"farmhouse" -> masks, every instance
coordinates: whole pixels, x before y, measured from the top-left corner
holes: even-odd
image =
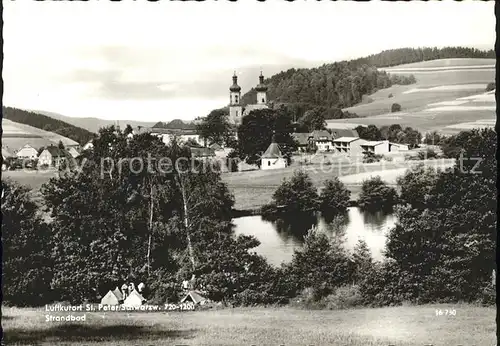
[[[17,158],[22,159],[36,159],[38,155],[38,151],[34,148],[28,144],[27,143],[24,147],[19,150],[16,154]]]
[[[63,162],[72,156],[65,150],[55,146],[50,146],[43,150],[38,158],[38,166],[45,165],[57,167]]]
[[[309,144],[310,133],[292,133],[291,135],[293,139],[297,142],[298,151],[302,151],[302,152],[306,151],[307,148]]]
[[[199,148],[195,147],[190,147],[190,150],[193,158],[204,160],[209,160],[215,157],[215,152],[213,149],[204,147]]]
[[[361,156],[363,152],[361,145],[368,141],[358,138],[360,137],[340,137],[340,138],[333,140],[333,151],[335,154],[348,156],[351,157]]]
[[[317,148],[318,152],[324,152],[329,151],[333,149],[333,145],[332,142],[333,138],[332,136],[328,131],[324,130],[314,130],[310,135],[310,140]]]
[[[279,147],[275,140],[275,136],[273,135],[271,144],[270,145],[265,152],[261,157],[261,169],[264,170],[284,168],[287,166],[287,160],[283,156]]]

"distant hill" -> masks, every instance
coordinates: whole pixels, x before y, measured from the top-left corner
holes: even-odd
[[[38,113],[10,107],[2,107],[2,118],[10,120],[16,123],[28,125],[32,127],[37,128],[46,132],[51,132],[70,139],[82,145],[86,143],[94,137],[94,133],[87,130],[48,116]],[[3,137],[8,134],[4,132],[1,137]]]
[[[145,122],[129,120],[108,120],[92,117],[78,118],[80,117],[71,117],[52,112],[45,111],[41,110],[34,110],[34,112],[48,116],[55,119],[60,120],[67,123],[87,130],[94,133],[98,133],[100,128],[118,124],[124,128],[128,123],[134,128],[138,126],[149,127],[153,126],[155,122]]]
[[[13,153],[20,149],[27,144],[37,149],[51,145],[58,145],[60,140],[64,146],[77,146],[79,143],[71,139],[53,132],[47,131],[31,126],[9,120],[4,117],[2,120],[2,147],[6,148],[9,152]]]
[[[471,48],[457,47],[447,47],[442,49],[434,48],[404,48],[384,51],[380,53],[357,59],[326,64],[316,68],[310,68],[292,69],[276,74],[264,80],[268,87],[268,101],[275,103],[282,103],[294,105],[299,104],[305,110],[320,106],[332,109],[346,108],[361,103],[364,95],[369,95],[379,90],[384,89],[396,84],[402,85],[414,83],[415,79],[408,76],[391,75],[379,68],[387,67],[437,59],[462,58],[495,58],[494,50],[484,51]],[[248,104],[255,103],[256,91],[252,89],[242,96],[242,104]]]
[[[196,126],[194,123],[190,122],[185,122],[179,119],[175,119],[169,122],[170,123],[159,122],[153,125],[152,127],[156,128],[160,128],[176,130],[182,130],[187,131],[192,130],[196,130]]]

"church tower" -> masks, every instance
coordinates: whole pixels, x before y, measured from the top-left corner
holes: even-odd
[[[241,87],[237,83],[237,77],[235,72],[233,76],[233,83],[230,87],[230,94],[229,115],[229,119],[233,124],[237,124],[241,123],[242,114],[243,112],[241,104]]]
[[[264,104],[264,106],[267,102],[267,92],[268,88],[267,87],[264,83],[264,77],[262,74],[262,70],[259,77],[259,83],[256,87],[255,89],[257,92],[257,104]]]

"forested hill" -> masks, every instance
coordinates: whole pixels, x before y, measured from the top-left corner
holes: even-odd
[[[385,67],[434,59],[453,58],[495,58],[495,51],[481,51],[476,49],[459,47],[448,47],[443,49],[431,48],[406,48],[384,51],[380,53],[366,57],[348,61],[343,61],[324,65],[317,68],[290,69],[275,75],[265,80],[268,87],[268,99],[274,103],[301,104],[309,104],[311,108],[317,106],[321,106],[329,108],[346,108],[361,102],[363,95],[372,93],[379,89],[387,88],[394,84],[410,84],[415,82],[414,78],[391,75],[376,69],[380,67]],[[250,104],[255,103],[256,93],[253,88],[242,97],[243,104]]]
[[[89,131],[50,117],[48,116],[15,108],[7,107],[2,107],[2,117],[18,123],[24,124],[47,131],[53,132],[76,141],[82,145],[94,138],[95,134]]]
[[[351,61],[356,64],[365,64],[377,67],[387,67],[424,61],[441,59],[462,58],[488,58],[495,59],[496,55],[494,50],[484,51],[472,48],[460,47],[446,47],[441,49],[435,48],[405,48],[390,50],[386,50],[370,56]]]

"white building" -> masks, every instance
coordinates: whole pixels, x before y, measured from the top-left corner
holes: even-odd
[[[88,150],[93,149],[94,146],[92,140],[88,142],[83,146],[83,150]]]
[[[407,151],[409,150],[409,145],[397,143],[389,143],[389,150],[390,152]]]
[[[38,151],[34,148],[28,144],[27,143],[24,147],[19,150],[16,154],[17,158],[22,159],[36,159],[38,156]]]
[[[341,137],[332,141],[333,145],[333,152],[338,155],[342,155],[352,157],[363,156],[363,150],[361,146],[368,141],[361,139],[358,137]]]
[[[261,169],[264,170],[276,169],[283,168],[287,167],[287,160],[282,154],[278,144],[277,144],[273,135],[272,142],[266,151],[261,157]]]
[[[389,142],[388,140],[385,140],[381,141],[368,141],[361,145],[362,148],[364,152],[368,152],[372,153],[376,155],[382,155],[386,154],[390,152],[390,147]]]
[[[310,135],[310,140],[314,143],[317,148],[317,152],[322,152],[333,151],[333,144],[332,142],[333,138],[331,134],[327,131],[325,130],[314,130]]]

